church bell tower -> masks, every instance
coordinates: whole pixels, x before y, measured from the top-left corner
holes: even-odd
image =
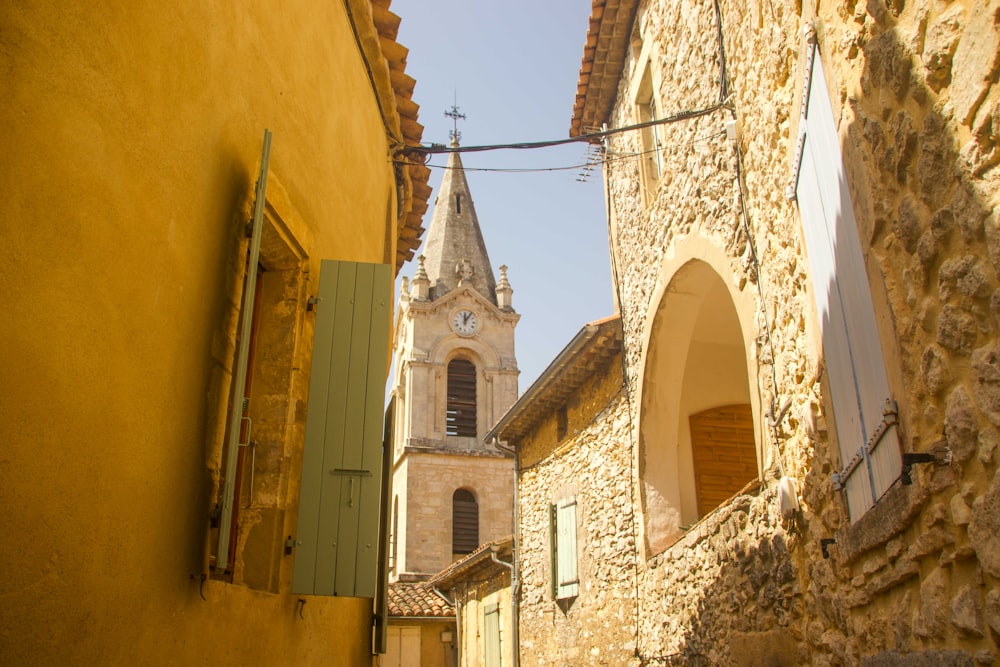
[[[487,542],[513,534],[514,461],[511,455],[481,438],[516,400],[518,371],[514,349],[514,331],[520,316],[512,309],[512,290],[503,265],[498,280],[494,275],[458,151],[450,153],[423,250],[411,282],[404,277],[398,305],[394,340],[393,431],[392,438],[393,482],[390,515],[390,580],[420,582]]]

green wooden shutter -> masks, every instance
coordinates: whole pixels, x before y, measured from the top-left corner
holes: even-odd
[[[557,599],[561,599],[578,596],[579,587],[577,562],[576,499],[568,499],[558,502],[556,513],[557,543]]]
[[[230,411],[225,465],[223,473],[224,484],[222,493],[219,538],[216,554],[216,570],[221,573],[229,569],[231,565],[228,561],[235,492],[235,482],[243,414],[242,405],[246,381],[257,274],[263,223],[272,133],[265,128],[260,166],[255,189],[254,211],[251,223],[246,276],[244,287],[232,389],[232,405]]]
[[[392,266],[325,260],[321,262],[319,300],[311,370],[298,519],[297,540],[292,589],[297,594],[333,595],[374,598],[377,577],[382,455],[382,418],[391,316]]]

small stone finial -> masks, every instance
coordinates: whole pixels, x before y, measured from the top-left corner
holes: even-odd
[[[405,276],[401,278],[400,297],[400,301],[408,301],[410,297],[409,289],[409,279]]]
[[[428,299],[430,281],[426,270],[425,263],[426,259],[424,255],[418,256],[418,267],[416,272],[412,281],[412,289],[411,296],[414,300],[425,301]]]
[[[455,270],[456,274],[459,279],[458,285],[460,286],[464,284],[470,283],[473,277],[475,270],[470,260],[464,259],[456,266]]]
[[[512,305],[512,296],[513,290],[509,282],[507,275],[508,268],[505,264],[499,267],[500,273],[500,279],[497,284],[496,288],[497,304],[500,309],[507,311],[513,310]]]

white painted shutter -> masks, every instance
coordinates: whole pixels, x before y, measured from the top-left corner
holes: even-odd
[[[561,500],[557,505],[556,519],[557,535],[557,599],[569,598],[578,595],[579,583],[577,568],[577,554],[576,503],[575,499]]]
[[[891,398],[877,327],[873,302],[840,150],[839,137],[820,59],[813,46],[808,94],[800,130],[801,158],[795,192],[802,221],[817,308],[822,331],[823,353],[831,390],[836,431],[843,465],[848,472],[844,481],[852,523],[867,511],[898,477],[901,469],[900,449],[896,430],[890,428],[873,449],[865,446],[882,432],[883,410]]]

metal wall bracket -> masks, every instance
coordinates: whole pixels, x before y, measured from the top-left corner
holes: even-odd
[[[923,453],[902,453],[902,460],[901,481],[903,485],[908,485],[912,484],[912,466],[916,464],[934,463],[935,465],[943,467],[951,464],[952,460],[952,451],[945,445],[939,445],[929,452]]]

